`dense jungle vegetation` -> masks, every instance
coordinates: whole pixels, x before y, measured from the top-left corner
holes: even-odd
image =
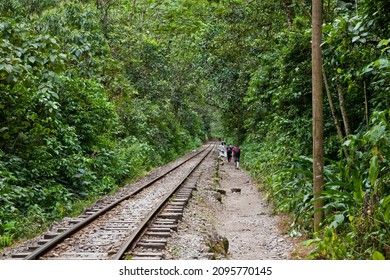
[[[222,137],[233,144],[238,143],[242,146],[242,163],[260,183],[276,210],[292,215],[291,236],[306,236],[313,250],[308,258],[321,259],[390,259],[390,65],[389,61],[390,45],[390,2],[386,0],[323,0],[323,54],[325,186],[323,194],[325,218],[320,231],[313,233],[311,43],[311,0],[34,0],[1,0],[0,8],[0,248],[41,231],[57,219],[78,213],[82,207],[156,167],[174,159],[210,138]]]

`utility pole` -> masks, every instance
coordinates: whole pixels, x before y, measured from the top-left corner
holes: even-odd
[[[324,166],[323,143],[323,101],[322,78],[322,56],[321,52],[322,32],[322,0],[312,0],[312,106],[313,114],[312,118],[313,144],[313,190],[315,202],[314,203],[314,232],[318,232],[320,225],[324,218],[324,211],[321,209],[324,204],[323,200],[316,200],[321,197],[324,181]]]

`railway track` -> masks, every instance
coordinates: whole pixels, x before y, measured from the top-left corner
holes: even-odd
[[[104,203],[91,208],[78,218],[69,221],[69,225],[54,232],[49,232],[45,234],[43,239],[39,241],[26,252],[15,254],[13,258],[30,260],[37,259],[120,259],[124,258],[141,259],[162,259],[161,252],[171,231],[176,229],[178,220],[182,217],[182,212],[201,173],[200,167],[203,161],[215,149],[215,144],[211,144],[186,160],[141,186],[129,192],[124,192],[110,199],[106,199]]]
[[[125,258],[141,260],[147,260],[162,259],[163,255],[163,251],[167,242],[167,238],[171,237],[171,231],[177,230],[178,222],[182,217],[184,209],[186,205],[191,197],[192,191],[196,188],[196,184],[202,172],[198,165],[192,169],[170,194],[168,194],[162,202],[142,221],[140,225],[127,240],[126,242],[114,257],[117,260]],[[209,154],[207,153],[202,159],[201,162]]]

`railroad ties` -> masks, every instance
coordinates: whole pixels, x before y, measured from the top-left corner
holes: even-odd
[[[127,259],[162,259],[164,250],[168,239],[178,228],[178,223],[182,219],[184,210],[189,200],[204,167],[200,164],[214,149],[216,144],[210,144],[207,148],[203,149],[143,185],[103,199],[100,203],[88,209],[79,217],[70,219],[59,228],[54,227],[45,234],[42,239],[35,242],[23,252],[15,253],[11,258],[28,260],[39,259],[114,259]],[[184,165],[191,160],[196,159],[202,158],[190,171],[182,181],[171,194],[167,193],[164,199],[155,210],[151,211],[143,221],[136,215],[128,217],[115,214],[104,224],[104,217],[110,216],[119,205],[152,186],[161,179],[170,176],[170,172]],[[82,233],[86,235],[91,234],[91,239],[85,238],[86,243],[82,244],[79,237],[75,237],[85,228],[93,224],[97,225],[96,231]],[[101,242],[95,243],[94,234],[100,234],[101,229]],[[72,238],[76,238],[78,245],[74,247]],[[128,239],[122,244],[124,238],[120,237],[126,235]],[[100,226],[99,220],[103,220]],[[87,244],[91,240],[93,244]],[[107,250],[101,249],[106,246]]]
[[[80,224],[85,222],[89,218],[97,214],[114,201],[115,200],[107,200],[103,205],[99,205],[87,210],[81,215],[79,217],[70,219],[65,226],[57,228],[55,231],[49,231],[44,234],[42,239],[41,239],[34,243],[36,244],[28,246],[26,251],[18,253],[12,255],[12,259],[23,259],[27,258],[36,251],[40,250],[51,243],[58,243],[55,239],[63,239],[70,234],[66,234]],[[66,236],[61,238],[62,235]]]
[[[192,195],[192,191],[196,189],[196,184],[201,174],[201,171],[195,171],[193,175],[187,181],[183,187],[175,194],[172,197],[167,204],[148,226],[144,233],[131,252],[126,253],[124,257],[134,260],[159,260],[163,259],[163,252],[166,246],[168,238],[170,238],[173,231],[177,231],[179,221],[182,219],[184,210]]]

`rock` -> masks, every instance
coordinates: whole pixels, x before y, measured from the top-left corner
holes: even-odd
[[[241,189],[239,188],[232,188],[231,191],[233,193],[241,193]]]
[[[222,195],[220,193],[216,192],[212,194],[214,195],[213,196],[217,201],[222,202]]]
[[[210,236],[210,238],[207,243],[208,247],[210,248],[209,252],[212,253],[221,254],[219,255],[227,256],[229,248],[229,242],[227,238],[216,234],[212,235],[214,236]]]
[[[216,191],[221,194],[224,195],[226,195],[226,191],[221,189],[217,189]]]

